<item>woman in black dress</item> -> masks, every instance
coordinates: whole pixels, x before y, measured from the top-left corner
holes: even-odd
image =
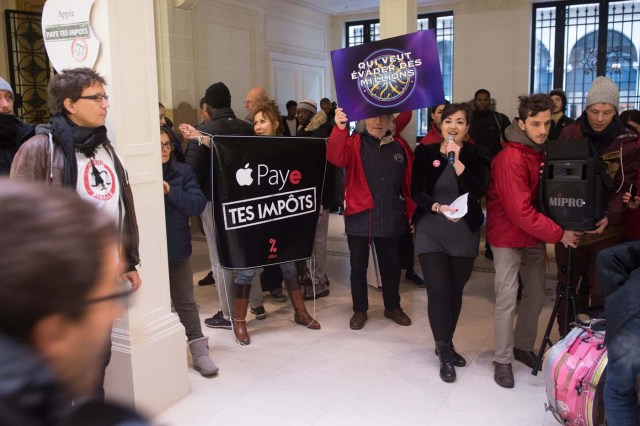
[[[466,360],[455,351],[452,341],[462,305],[463,290],[472,273],[474,259],[478,254],[481,227],[484,217],[479,201],[486,193],[490,176],[490,160],[485,147],[464,141],[466,137],[472,113],[467,105],[454,103],[446,106],[443,111],[441,128],[442,138],[440,144],[421,145],[416,148],[412,177],[412,196],[419,208],[414,216],[415,229],[415,250],[418,255],[428,294],[428,315],[436,346],[436,353],[440,359],[440,376],[444,382],[453,382],[456,377],[455,367],[466,367]],[[458,211],[449,205],[457,198],[468,192],[467,214],[458,220],[446,216]],[[446,155],[453,152],[453,162],[449,163]]]

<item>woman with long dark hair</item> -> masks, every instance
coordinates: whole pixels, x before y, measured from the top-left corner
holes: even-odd
[[[436,346],[436,353],[440,359],[440,376],[444,382],[453,382],[456,377],[455,367],[466,367],[466,360],[456,352],[452,341],[461,309],[463,290],[471,275],[474,259],[478,254],[481,224],[485,221],[479,201],[486,193],[490,176],[490,161],[487,151],[483,146],[463,142],[467,134],[472,112],[466,104],[455,103],[446,105],[442,113],[441,132],[441,143],[417,146],[413,165],[411,192],[418,209],[414,217],[415,229],[415,251],[418,255],[428,294],[428,315]],[[449,205],[460,196],[468,192],[467,213],[461,219],[448,216],[458,211]],[[453,157],[453,162],[447,161],[450,153]]]

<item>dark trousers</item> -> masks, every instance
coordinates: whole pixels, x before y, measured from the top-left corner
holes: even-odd
[[[193,284],[193,276],[190,257],[182,261],[169,263],[170,296],[173,307],[185,329],[186,336],[188,341],[194,340],[203,337],[198,310],[194,297]]]
[[[400,259],[401,269],[405,270],[409,273],[414,272],[414,244],[413,235],[410,229],[399,239],[401,239],[400,246]]]
[[[580,310],[589,306],[598,306],[603,305],[603,299],[596,278],[596,256],[604,249],[615,246],[621,242],[621,238],[616,236],[608,238],[586,245],[577,247],[573,252],[573,284],[576,288],[577,298],[577,309]],[[566,276],[568,260],[568,249],[562,243],[556,243],[555,250],[557,268],[558,286],[562,286],[566,284]],[[561,336],[562,334],[562,325],[564,322],[565,310],[564,305],[565,302],[564,297],[560,304],[557,319]],[[569,322],[573,321],[573,317],[577,314],[574,312],[570,312]]]
[[[275,290],[282,287],[282,280],[283,282],[282,271],[278,265],[264,266],[263,270],[260,275],[260,279],[261,287],[263,291],[270,291]]]
[[[399,283],[400,279],[400,261],[399,256],[400,236],[392,237],[375,237],[371,238],[375,246],[380,269],[385,271],[382,277],[382,288],[384,307],[388,310],[393,310],[400,307]],[[350,276],[353,307],[353,312],[367,312],[369,307],[367,293],[368,289],[367,278],[367,273],[369,254],[369,237],[364,237],[348,235],[348,243],[350,251],[350,260],[351,272]]]
[[[104,382],[106,374],[106,369],[110,363],[111,355],[111,348],[112,344],[111,337],[111,333],[109,333],[108,342],[104,350],[103,361],[100,366],[100,369],[98,373],[98,379],[97,384],[98,388],[96,390],[95,398],[104,402],[105,396]]]
[[[471,275],[475,257],[454,257],[441,252],[432,252],[419,255],[419,259],[425,282],[428,296],[428,315],[432,332],[435,341],[451,342],[457,325],[462,305],[463,290]]]

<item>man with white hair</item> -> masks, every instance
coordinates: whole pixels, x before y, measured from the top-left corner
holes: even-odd
[[[260,103],[265,103],[269,100],[268,95],[265,89],[261,87],[252,87],[246,94],[244,102],[244,106],[247,111],[246,120],[252,124],[252,111],[255,106]]]

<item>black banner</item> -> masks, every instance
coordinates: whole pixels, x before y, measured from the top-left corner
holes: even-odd
[[[212,194],[217,247],[221,266],[230,269],[252,268],[310,258],[321,201],[326,163],[326,140],[318,138],[298,138],[247,136],[214,136],[212,148]]]

